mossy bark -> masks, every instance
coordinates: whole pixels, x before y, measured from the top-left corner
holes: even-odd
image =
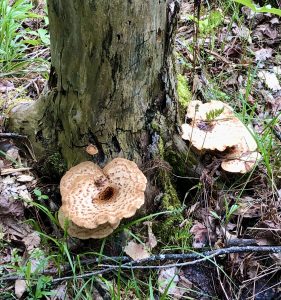
[[[48,0],[48,7],[50,23],[52,65],[49,80],[49,91],[38,101],[32,105],[28,104],[14,108],[11,115],[10,126],[14,130],[28,135],[32,143],[38,159],[46,159],[54,156],[56,160],[62,160],[58,170],[63,170],[64,161],[68,167],[85,160],[92,160],[102,166],[110,159],[119,156],[134,160],[140,165],[158,156],[163,149],[167,154],[162,157],[177,164],[181,173],[193,173],[194,166],[199,161],[186,158],[187,148],[179,133],[179,118],[172,58],[173,37],[176,25],[179,8],[179,1],[163,0],[156,1],[106,0],[102,1],[88,0],[82,1]],[[96,145],[99,151],[97,156],[92,157],[86,153],[85,148],[90,143]]]

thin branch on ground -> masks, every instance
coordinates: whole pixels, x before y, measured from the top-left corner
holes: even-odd
[[[18,134],[16,133],[0,133],[0,138],[27,138],[27,136]]]
[[[119,257],[114,257],[98,258],[91,260],[91,263],[98,264],[97,267],[105,267],[105,269],[97,270],[96,271],[73,276],[58,277],[53,279],[53,283],[60,282],[65,280],[74,279],[79,279],[86,278],[114,271],[120,269],[159,269],[175,267],[181,267],[189,265],[193,265],[201,263],[207,261],[211,261],[215,257],[222,255],[225,255],[233,253],[281,253],[281,246],[246,246],[244,247],[233,247],[225,248],[199,253],[198,252],[183,254],[163,254],[153,255],[147,258],[140,260],[130,260],[130,258],[125,256]],[[1,276],[3,281],[9,281],[13,280],[24,279],[25,278],[15,275],[9,275],[5,276]],[[172,261],[184,261],[180,263],[179,262],[171,264],[155,265],[146,265],[146,264],[157,261],[161,262]],[[116,261],[116,264],[108,265],[103,264],[109,261]],[[41,275],[55,275],[45,272]],[[196,259],[191,261],[185,261],[189,259]],[[88,265],[90,260],[86,260]],[[57,274],[60,271],[56,270]]]

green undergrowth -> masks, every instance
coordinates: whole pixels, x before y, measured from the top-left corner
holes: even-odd
[[[181,119],[183,119],[186,112],[187,107],[192,98],[192,94],[190,90],[186,79],[184,75],[178,74],[177,77],[177,90],[178,98],[179,102],[180,114]]]
[[[191,236],[189,232],[190,224],[189,222],[186,222],[184,226],[180,226],[184,219],[183,213],[184,209],[184,205],[181,201],[178,193],[176,188],[176,184],[172,180],[172,176],[170,172],[163,169],[159,171],[158,177],[158,181],[162,187],[163,191],[163,195],[161,201],[160,210],[165,211],[170,211],[171,214],[164,216],[160,221],[156,221],[155,228],[155,233],[158,238],[160,242],[166,245],[176,245],[180,247],[181,245],[190,246]],[[159,146],[159,152],[160,158],[172,164],[177,163],[177,171],[181,174],[185,174],[185,162],[183,159],[180,161],[176,159],[180,156],[175,154],[170,148],[166,149],[162,139],[160,137],[158,148]]]
[[[57,152],[54,152],[47,156],[48,157],[44,160],[42,168],[43,174],[49,174],[50,176],[51,177],[57,179],[61,178],[66,171],[67,171],[67,167],[65,161],[62,156],[61,153]]]

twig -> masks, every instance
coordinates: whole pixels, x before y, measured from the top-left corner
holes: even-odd
[[[11,168],[3,169],[1,170],[1,174],[2,176],[5,175],[13,174],[17,172],[22,172],[31,170],[33,168],[27,167],[23,167],[21,168]]]
[[[173,254],[164,254],[154,255],[142,260],[129,261],[128,263],[119,264],[123,262],[131,259],[125,256],[121,257],[109,257],[102,259],[97,258],[92,260],[93,263],[103,263],[109,261],[113,261],[117,260],[115,265],[98,265],[98,267],[107,267],[104,269],[95,271],[74,276],[70,276],[54,278],[53,283],[71,279],[78,279],[85,278],[97,275],[114,271],[117,269],[157,269],[175,267],[180,267],[189,265],[193,265],[201,263],[205,261],[210,261],[211,259],[220,255],[224,255],[232,253],[263,253],[281,253],[281,246],[246,246],[244,247],[232,247],[208,251],[201,253]],[[170,260],[175,261],[186,260],[188,259],[194,259],[196,260],[181,263],[177,263],[164,265],[143,265],[145,264],[157,261],[161,262],[165,262]],[[9,275],[7,276],[2,276],[1,280],[11,280],[24,279],[24,277],[13,275]],[[46,273],[41,274],[48,274],[48,272],[44,272]]]
[[[27,138],[27,136],[18,134],[16,133],[0,133],[0,138]]]

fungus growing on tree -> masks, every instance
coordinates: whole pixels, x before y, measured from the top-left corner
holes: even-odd
[[[128,218],[134,215],[144,202],[144,193],[146,186],[147,180],[134,162],[121,158],[116,158],[106,165],[103,170],[95,164],[89,161],[81,163],[68,170],[61,180],[60,187],[62,198],[62,205],[59,211],[59,219],[60,225],[64,228],[66,223],[69,235],[83,239],[92,238],[101,238],[109,235],[117,227],[123,218]]]
[[[182,129],[183,133],[182,138],[191,142],[192,146],[204,153],[209,150],[219,151],[221,156],[223,156],[221,167],[228,172],[241,173],[245,173],[251,170],[261,155],[257,152],[257,144],[250,129],[248,128],[234,115],[233,110],[230,106],[220,101],[212,101],[204,104],[200,101],[190,101],[186,116],[188,123],[182,125]]]

